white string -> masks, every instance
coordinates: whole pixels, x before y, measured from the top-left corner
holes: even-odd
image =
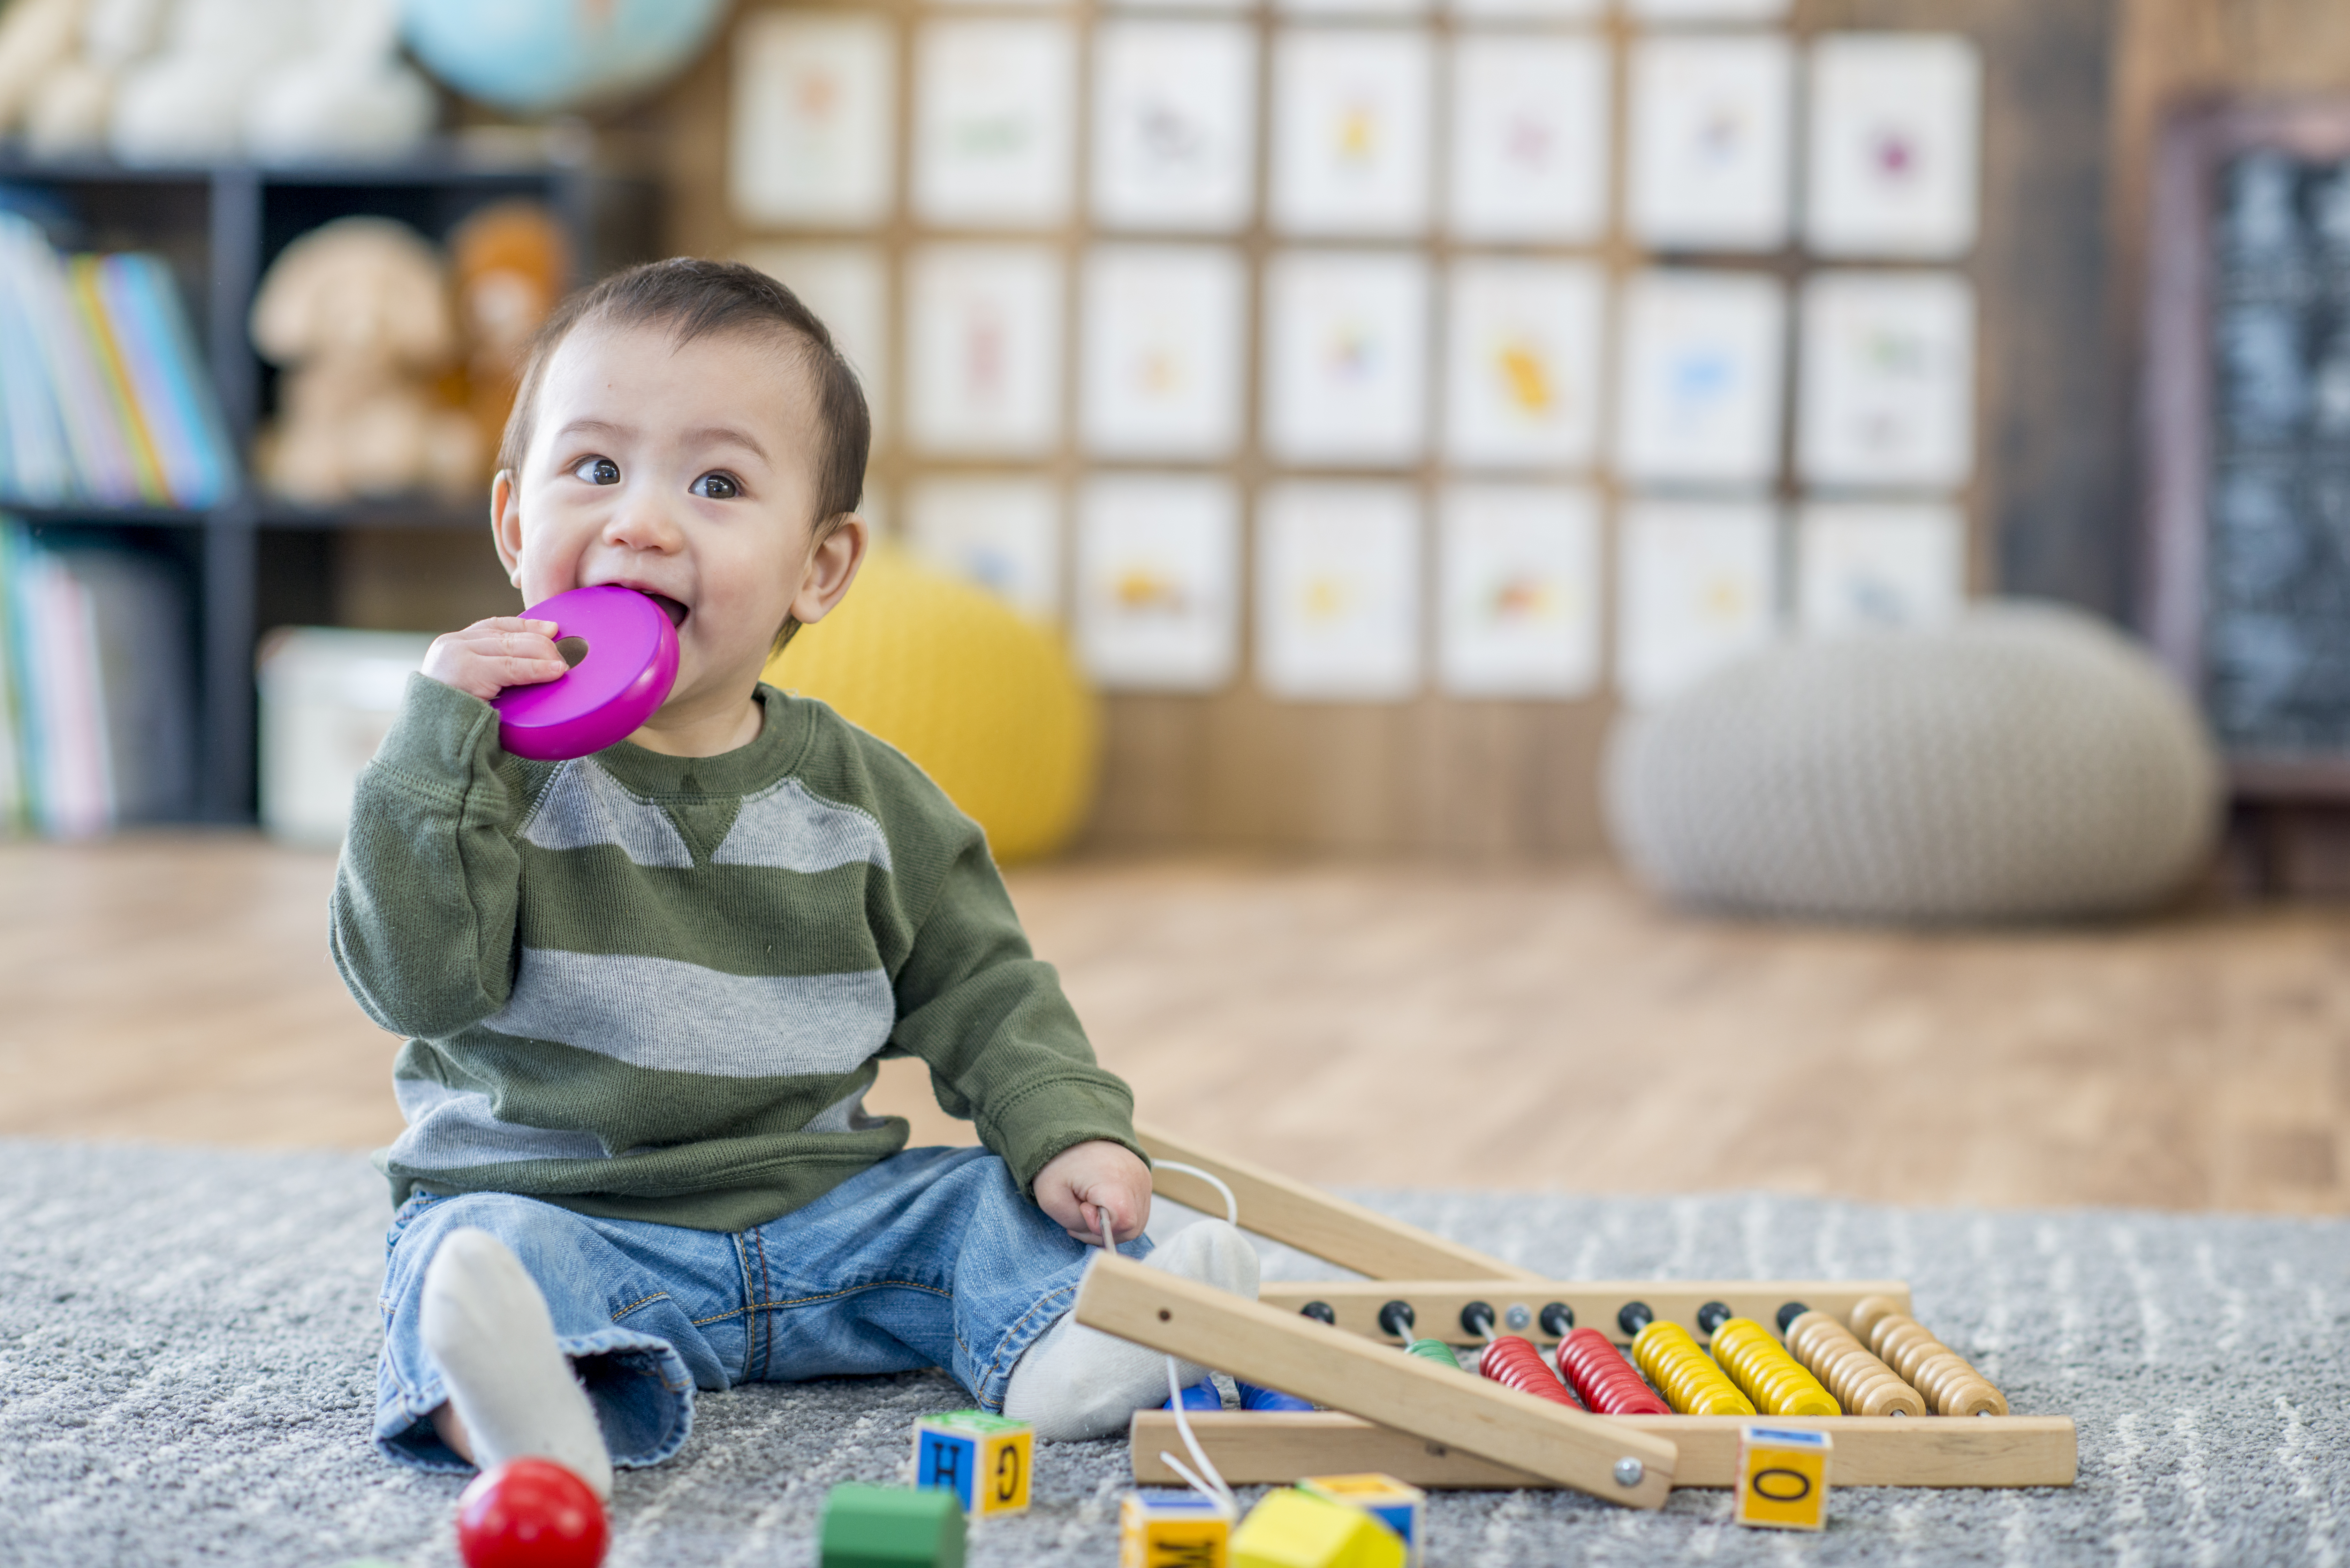
[[[1197,1473],[1163,1449],[1159,1457],[1196,1490],[1228,1511],[1237,1511],[1236,1498],[1197,1439],[1188,1421],[1177,1358],[1170,1355],[1164,1357],[1170,1402],[1181,1440],[1200,1469]],[[1105,1251],[1115,1251],[1109,1215],[1106,1208],[1097,1206],[1097,1216]]]
[[[1189,1164],[1168,1160],[1154,1161],[1155,1168],[1171,1170],[1194,1176],[1209,1183],[1222,1194],[1225,1203],[1227,1222],[1238,1226],[1239,1210],[1235,1194],[1226,1182],[1210,1171]]]

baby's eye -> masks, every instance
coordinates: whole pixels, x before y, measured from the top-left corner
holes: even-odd
[[[741,486],[733,477],[723,472],[712,472],[701,476],[690,488],[690,493],[705,499],[724,500],[737,498],[741,493]]]
[[[609,486],[619,483],[620,472],[618,464],[607,457],[591,456],[580,460],[570,472],[575,476],[591,484]]]

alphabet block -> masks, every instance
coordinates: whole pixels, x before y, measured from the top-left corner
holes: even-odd
[[[1825,1526],[1829,1463],[1834,1441],[1828,1433],[1815,1428],[1792,1428],[1748,1425],[1742,1427],[1735,1479],[1736,1495],[1735,1520],[1741,1525],[1820,1531]]]
[[[819,1568],[963,1568],[965,1557],[965,1522],[953,1497],[944,1491],[840,1483],[828,1491],[819,1524]]]
[[[1379,1472],[1305,1478],[1298,1484],[1300,1490],[1328,1501],[1359,1509],[1384,1523],[1404,1541],[1408,1568],[1419,1568],[1422,1557],[1422,1527],[1426,1494],[1419,1489]]]
[[[942,1487],[955,1493],[966,1516],[979,1518],[1024,1512],[1029,1507],[1034,1435],[1029,1424],[975,1410],[961,1410],[919,1418],[913,1430],[917,1487]]]
[[[1367,1512],[1291,1488],[1272,1492],[1251,1511],[1232,1538],[1232,1568],[1405,1568],[1406,1552],[1401,1537]]]
[[[1197,1492],[1149,1491],[1127,1493],[1121,1504],[1119,1568],[1230,1568],[1232,1518],[1223,1505]]]

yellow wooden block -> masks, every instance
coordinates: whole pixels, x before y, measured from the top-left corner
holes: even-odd
[[[1378,1520],[1357,1509],[1293,1489],[1272,1492],[1252,1511],[1232,1537],[1232,1568],[1405,1568],[1406,1551],[1401,1538]]]
[[[1832,1437],[1817,1428],[1775,1428],[1751,1424],[1742,1428],[1735,1476],[1736,1521],[1742,1525],[1789,1529],[1823,1530],[1826,1522]]]
[[[1128,1492],[1120,1507],[1120,1568],[1229,1568],[1232,1548],[1232,1517],[1223,1505],[1197,1492]]]
[[[1301,1491],[1359,1509],[1392,1529],[1405,1544],[1407,1568],[1418,1568],[1422,1559],[1425,1492],[1388,1474],[1373,1472],[1305,1478],[1297,1484]]]
[[[976,1410],[962,1410],[922,1417],[914,1424],[914,1452],[917,1487],[944,1487],[956,1492],[966,1515],[975,1518],[1024,1512],[1029,1507],[1034,1435],[1029,1424]]]

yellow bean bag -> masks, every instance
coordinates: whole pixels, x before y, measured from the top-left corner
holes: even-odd
[[[1055,632],[1028,621],[985,592],[920,564],[894,546],[876,545],[847,597],[822,622],[802,628],[764,673],[769,683],[821,700],[852,722],[902,750],[984,829],[999,864],[1043,857],[1064,846],[1087,816],[1095,787],[1099,734],[1097,703]]]

